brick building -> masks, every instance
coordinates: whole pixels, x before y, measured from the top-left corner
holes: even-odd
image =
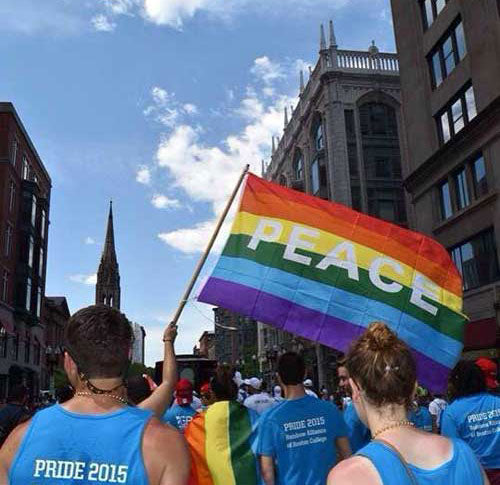
[[[215,332],[211,331],[204,331],[199,340],[199,355],[205,357],[209,359],[215,359]]]
[[[411,221],[414,228],[435,238],[449,250],[464,279],[464,310],[471,320],[466,329],[466,355],[473,357],[484,354],[499,358],[500,338],[500,273],[499,264],[500,218],[500,59],[500,3],[496,0],[471,1],[467,0],[392,0],[393,19],[400,64],[404,122],[407,135],[407,147],[404,158],[405,186],[411,195],[412,207]]]
[[[42,303],[44,299],[51,185],[50,177],[12,103],[0,103],[0,279],[0,400],[6,397],[10,386],[20,383],[26,384],[35,396],[40,388],[40,380],[44,339],[42,324]]]
[[[42,311],[45,334],[45,343],[44,356],[45,364],[42,370],[41,386],[43,389],[53,391],[55,386],[54,381],[54,373],[56,369],[63,370],[63,357],[64,329],[66,324],[70,317],[70,312],[66,298],[62,296],[52,296],[54,297],[45,296],[43,303],[43,311]]]

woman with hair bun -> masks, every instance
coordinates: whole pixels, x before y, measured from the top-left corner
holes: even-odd
[[[408,346],[395,335],[384,323],[374,322],[352,345],[346,359],[346,366],[350,376],[353,403],[360,418],[371,431],[372,441],[350,458],[339,463],[329,474],[327,485],[449,485],[490,485],[473,451],[461,440],[447,438],[416,429],[407,417],[416,389],[416,366]]]

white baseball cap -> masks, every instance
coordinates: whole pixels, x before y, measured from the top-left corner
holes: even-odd
[[[261,381],[261,380],[256,377],[251,377],[253,378],[248,379],[248,385],[257,390],[260,390],[262,382]]]
[[[304,379],[303,385],[306,387],[313,387],[313,383],[311,379],[306,379],[305,381]]]

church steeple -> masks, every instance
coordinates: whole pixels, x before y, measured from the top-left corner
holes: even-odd
[[[120,310],[120,283],[119,268],[116,255],[114,240],[113,215],[112,210],[112,200],[110,204],[105,242],[97,275],[96,292],[96,304],[104,304]]]

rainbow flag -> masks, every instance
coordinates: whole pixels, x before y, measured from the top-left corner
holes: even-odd
[[[189,485],[256,485],[260,484],[257,461],[253,448],[255,448],[257,415],[238,403],[230,401],[222,401],[211,405],[206,411],[195,416],[185,429],[184,436],[187,440],[191,456],[191,471]]]
[[[447,251],[431,238],[355,211],[347,207],[279,186],[249,174],[229,239],[213,272],[202,289],[197,300],[226,308],[287,331],[342,351],[374,321],[384,321],[410,346],[416,358],[419,382],[437,392],[446,389],[448,375],[462,352],[465,317],[462,313],[462,279]]]

